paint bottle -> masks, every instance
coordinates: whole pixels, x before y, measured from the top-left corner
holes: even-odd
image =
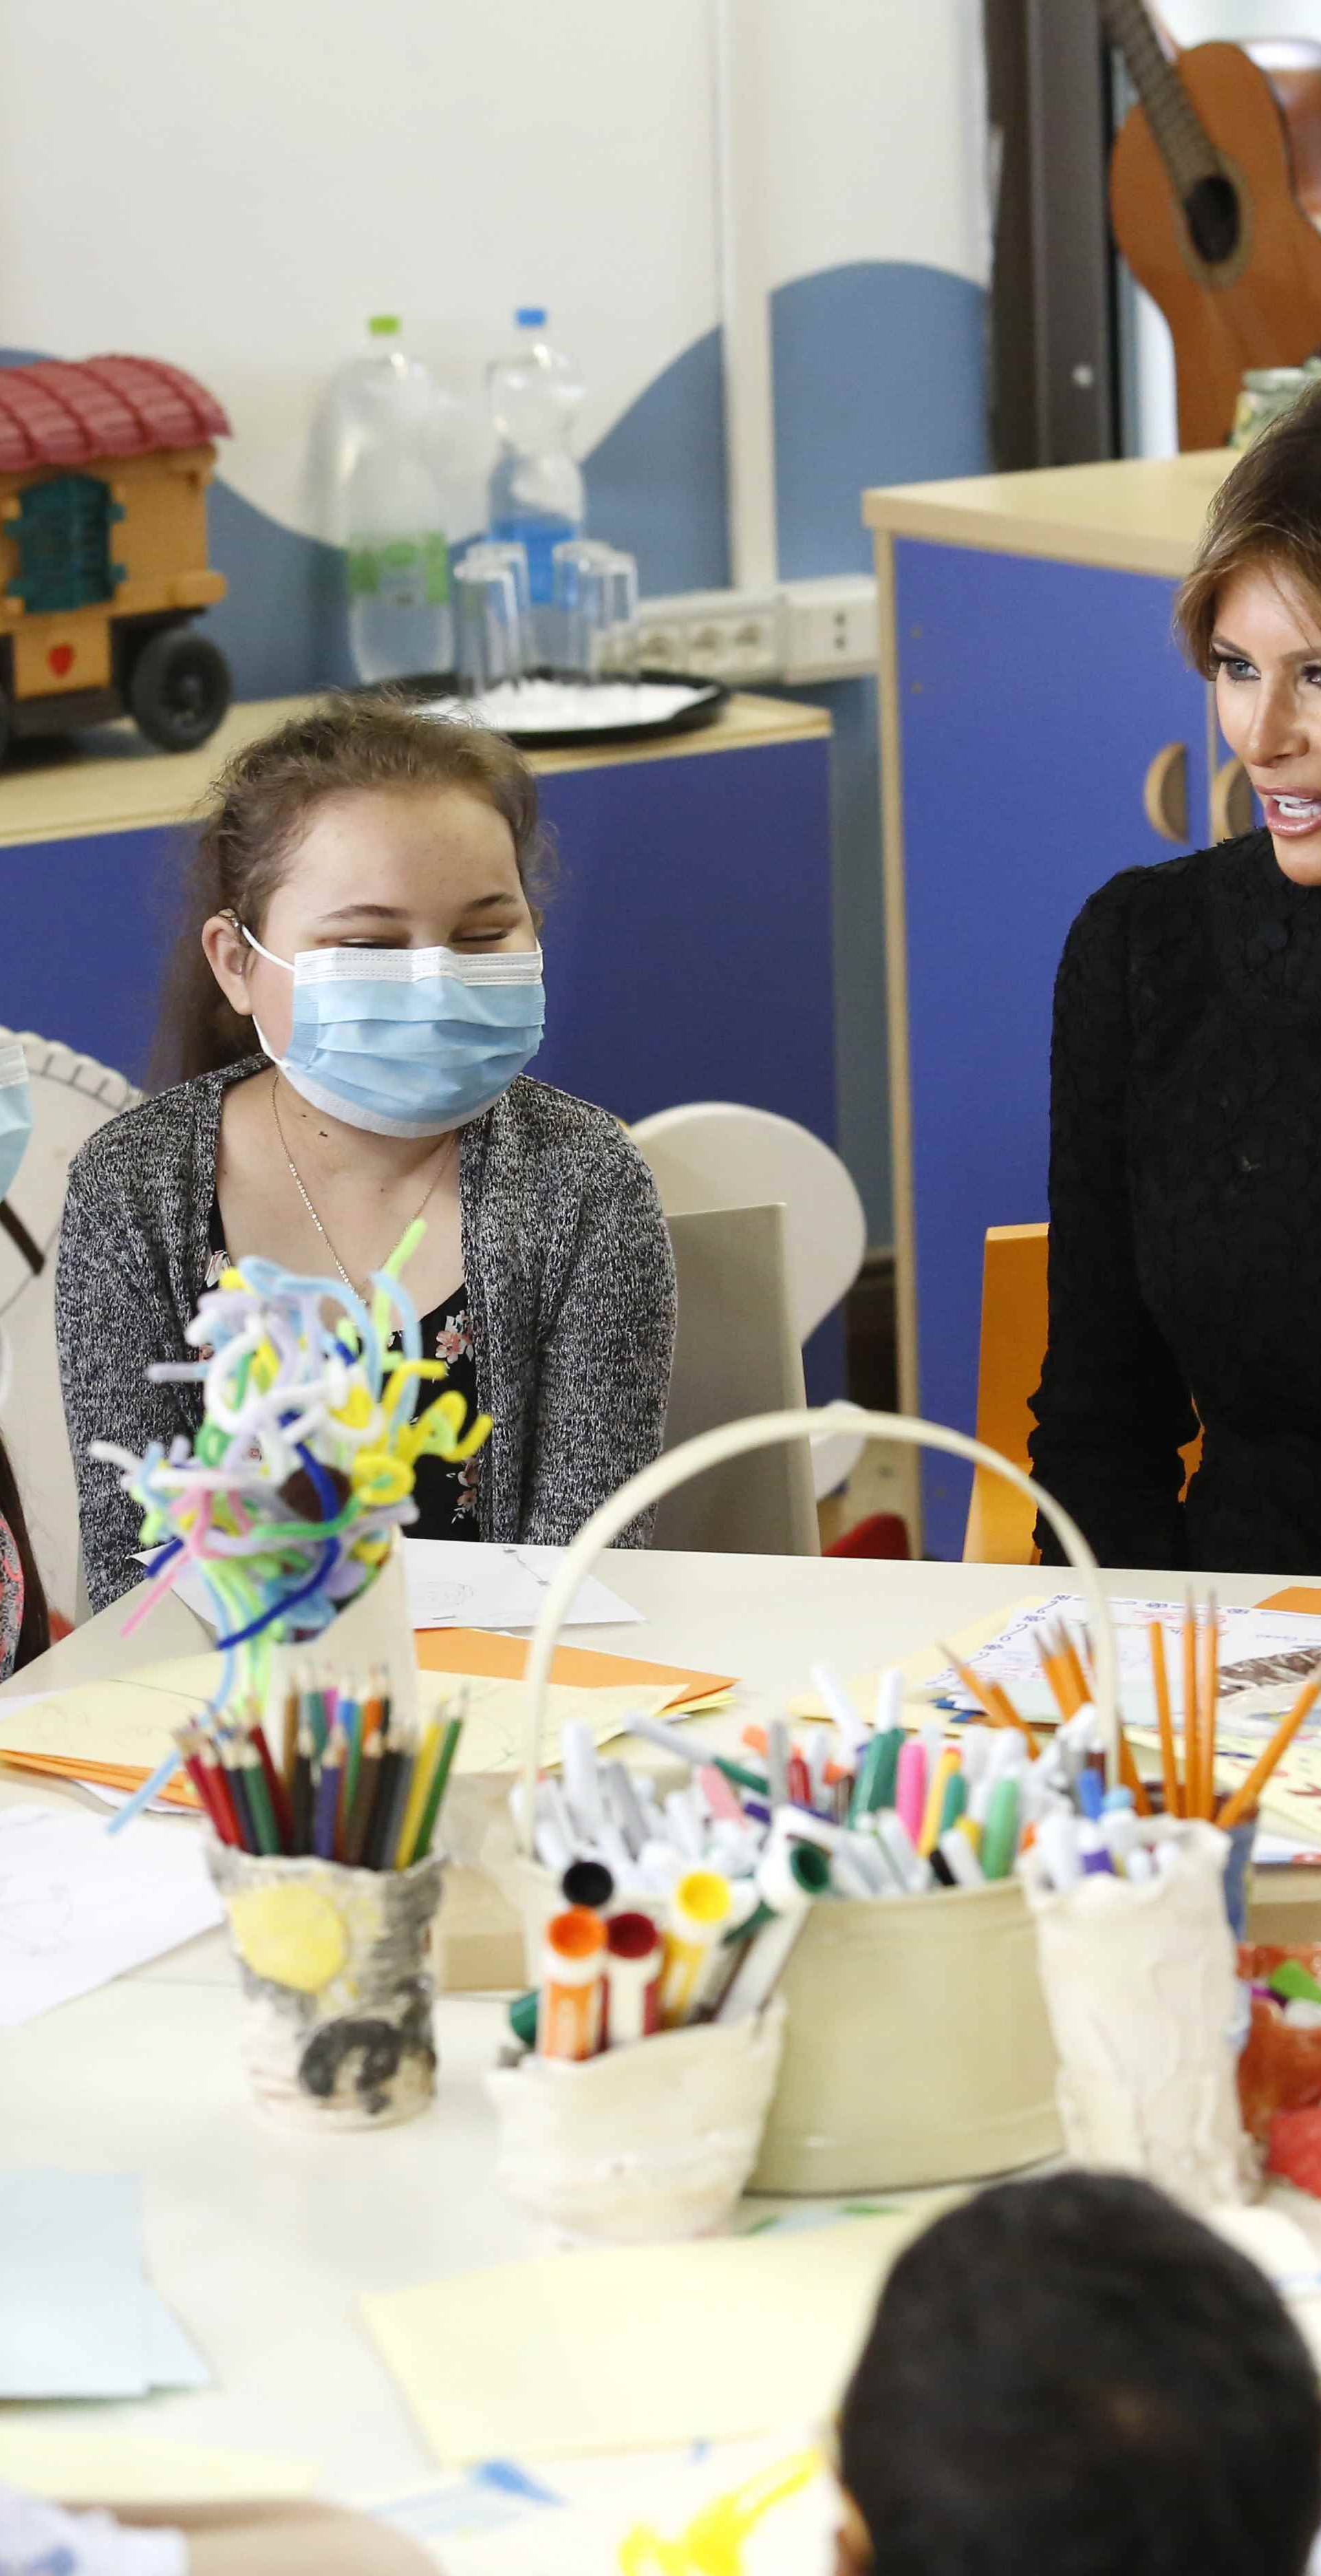
[[[659,1990],[662,1961],[662,1939],[651,1917],[636,1910],[617,1914],[607,1922],[606,2001],[605,2046],[612,2048],[650,2036],[660,2028]]]
[[[698,2001],[713,1947],[728,1923],[733,1905],[728,1881],[723,1875],[703,1868],[686,1871],[675,1885],[665,1939],[659,2001],[661,2027],[675,2028],[689,2019]]]
[[[583,2061],[598,2052],[602,2028],[607,1933],[600,1915],[581,1907],[570,1907],[551,1919],[544,1936],[541,1991],[537,2025],[537,2051],[545,2057]]]

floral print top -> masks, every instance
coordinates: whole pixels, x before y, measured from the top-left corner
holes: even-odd
[[[7,1520],[0,1513],[0,1680],[7,1678],[13,1669],[24,1610],[24,1578],[16,1544]]]
[[[462,1465],[452,1466],[439,1457],[427,1456],[418,1461],[414,1492],[419,1518],[408,1527],[409,1536],[432,1539],[479,1540],[478,1499],[482,1452]],[[474,1347],[465,1287],[462,1283],[449,1298],[421,1319],[422,1355],[444,1361],[447,1373],[443,1386],[463,1396],[468,1421],[479,1411]],[[212,1251],[204,1286],[214,1287],[229,1261],[219,1238],[219,1210],[213,1205],[210,1236]],[[3,1556],[0,1552],[0,1677],[6,1668],[3,1659],[4,1624]],[[441,1389],[437,1381],[423,1381],[418,1404],[431,1402]]]

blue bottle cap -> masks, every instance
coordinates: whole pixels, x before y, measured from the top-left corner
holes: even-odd
[[[1135,1804],[1132,1790],[1127,1785],[1119,1784],[1106,1791],[1103,1803],[1103,1812],[1109,1813],[1127,1809],[1133,1809]]]
[[[544,326],[547,321],[547,309],[540,306],[525,306],[516,309],[515,316],[516,324],[521,327],[531,327]]]

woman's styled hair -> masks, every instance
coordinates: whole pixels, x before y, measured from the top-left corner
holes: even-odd
[[[333,796],[376,789],[458,789],[481,799],[505,820],[512,835],[520,880],[530,899],[543,890],[548,860],[548,839],[539,820],[536,781],[528,763],[503,736],[470,722],[422,716],[400,699],[385,694],[333,698],[236,753],[219,775],[200,822],[185,917],[170,965],[151,1072],[157,1086],[218,1069],[255,1052],[251,1023],[231,1008],[217,986],[200,944],[203,925],[215,913],[229,912],[257,934],[296,843],[319,807]]]
[[[1321,384],[1266,429],[1239,459],[1214,497],[1193,566],[1178,589],[1174,613],[1175,630],[1191,663],[1206,677],[1215,676],[1211,642],[1216,623],[1218,599],[1227,583],[1245,569],[1265,566],[1288,575],[1321,604]]]
[[[17,1484],[4,1444],[0,1438],[0,1514],[7,1523],[17,1552],[24,1580],[24,1610],[17,1643],[16,1671],[47,1650],[51,1642],[49,1612],[44,1589],[39,1575]]]

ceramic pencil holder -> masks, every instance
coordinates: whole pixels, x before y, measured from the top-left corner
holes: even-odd
[[[501,2127],[497,2179],[510,2198],[564,2240],[623,2243],[688,2238],[720,2227],[734,2210],[755,2164],[780,2061],[785,2023],[784,2003],[775,1997],[764,2012],[741,2023],[694,2025],[630,2043],[580,2064],[528,2054],[517,2067],[494,2070],[486,2079]]]
[[[750,2188],[779,2194],[852,2192],[967,2179],[1026,2166],[1060,2150],[1054,2062],[1030,1917],[1016,1880],[911,1899],[835,1900],[812,1907],[781,1982],[787,2016],[781,2063]],[[537,1978],[543,1927],[560,1902],[554,1876],[536,1863],[528,1842],[552,1654],[567,1607],[601,1552],[637,1514],[705,1468],[780,1442],[832,1433],[933,1448],[1000,1473],[1035,1502],[1052,1525],[1088,1603],[1096,1657],[1096,1703],[1116,1761],[1116,1665],[1112,1625],[1094,1557],[1072,1519],[1034,1481],[987,1446],[941,1426],[842,1404],[763,1416],[724,1426],[675,1448],[620,1489],[580,1531],[551,1584],[528,1661],[529,1728],[524,1776],[521,1886],[529,1983]]]
[[[1142,1883],[1103,1874],[1085,1876],[1074,1889],[1054,1893],[1029,1877],[1026,1890],[1036,1925],[1043,1989],[1059,2062],[1058,2095],[1066,2151],[1076,2162],[1137,2173],[1197,2209],[1243,2201],[1256,2183],[1256,2161],[1242,2127],[1236,2083],[1239,2005],[1236,1951],[1226,1915],[1223,1885],[1230,1840],[1209,1823],[1164,1821],[1155,1836],[1178,1846],[1179,1865]]]
[[[312,1857],[254,1856],[208,1839],[207,1863],[225,1909],[242,1985],[242,2053],[258,2106],[285,2127],[328,2131],[383,2127],[405,2121],[426,2109],[434,2094],[436,2065],[432,2020],[431,1935],[442,1892],[444,1862],[434,1854],[402,1871],[356,1869]]]
[[[408,1603],[402,1539],[397,1532],[374,1578],[344,1606],[331,1625],[310,1639],[272,1648],[266,1703],[267,1732],[273,1745],[279,1743],[286,1696],[310,1667],[329,1676],[357,1675],[364,1680],[373,1669],[384,1672],[393,1710],[415,1731],[419,1722],[419,1691],[413,1626]]]

